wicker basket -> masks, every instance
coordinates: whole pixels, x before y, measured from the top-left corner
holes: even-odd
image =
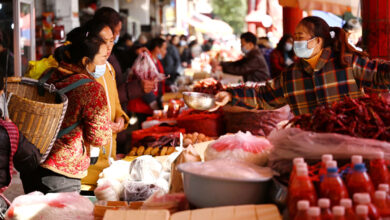
[[[67,107],[68,101],[66,96],[58,94],[54,86],[45,84],[44,87],[45,91],[43,96],[39,95],[38,90],[38,81],[33,79],[12,77],[8,79],[7,89],[7,93],[10,98],[8,108],[11,120],[16,124],[18,128],[27,139],[39,149],[42,156],[41,163],[45,161],[55,141],[63,120]],[[56,97],[60,97],[60,101],[56,101]]]

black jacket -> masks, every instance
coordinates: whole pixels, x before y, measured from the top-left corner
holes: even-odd
[[[266,81],[270,79],[270,73],[264,56],[260,50],[256,46],[256,48],[251,50],[245,57],[237,61],[233,62],[222,62],[221,65],[224,73],[243,76],[245,82],[248,81],[257,82]]]
[[[41,157],[38,149],[32,144],[19,132],[19,141],[18,148],[13,158],[14,166],[16,170],[22,173],[26,173],[31,172],[38,168],[40,163]],[[9,165],[10,149],[11,149],[9,137],[7,131],[0,125],[0,188],[8,185],[10,181],[9,170]]]
[[[170,77],[166,80],[166,84],[168,85],[172,85],[175,81],[178,75],[178,69],[181,64],[179,51],[178,50],[174,45],[170,44],[169,44],[167,48],[167,52],[165,57],[164,58],[161,62],[163,66],[165,75]]]

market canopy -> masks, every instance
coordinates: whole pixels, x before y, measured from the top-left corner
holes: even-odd
[[[347,12],[349,12],[356,16],[358,16],[359,6],[359,0],[279,0],[279,4],[283,6],[290,7],[299,8],[306,11],[316,10],[327,11],[325,12],[330,12],[337,15],[342,15]]]

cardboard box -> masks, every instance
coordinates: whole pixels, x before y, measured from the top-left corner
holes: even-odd
[[[281,216],[276,206],[271,204],[264,205],[249,205],[233,206],[210,208],[191,210],[176,213],[170,216],[168,210],[108,210],[104,216],[104,220],[123,220],[127,219],[144,220],[222,220],[269,220],[282,220]]]

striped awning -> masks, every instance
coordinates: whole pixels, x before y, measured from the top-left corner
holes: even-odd
[[[294,7],[299,8],[306,11],[317,10],[325,11],[326,12],[330,12],[337,15],[342,15],[347,12],[349,12],[356,16],[358,16],[359,10],[359,0],[279,0],[280,5],[288,7]]]

